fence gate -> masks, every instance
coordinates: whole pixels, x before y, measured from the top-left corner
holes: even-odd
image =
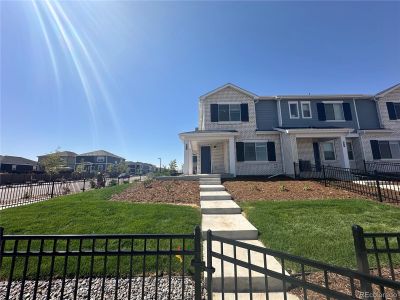
[[[213,235],[210,230],[207,235],[207,263],[205,276],[207,288],[207,299],[315,299],[400,299],[400,282],[373,276],[369,274],[331,265],[246,243]]]

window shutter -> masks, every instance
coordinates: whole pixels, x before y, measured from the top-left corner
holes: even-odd
[[[397,119],[396,114],[395,107],[393,102],[386,102],[386,104],[388,111],[389,119],[391,120],[395,120]]]
[[[380,159],[381,157],[379,148],[379,144],[377,140],[370,140],[371,147],[373,158],[374,159]]]
[[[351,110],[350,103],[342,103],[343,107],[344,117],[346,121],[351,121],[352,119],[352,115]]]
[[[324,104],[322,103],[317,103],[317,107],[318,119],[320,121],[326,121],[326,117]]]
[[[236,142],[236,152],[237,160],[238,162],[243,161],[244,161],[244,143],[242,142]]]
[[[218,122],[218,104],[210,104],[211,116],[211,122]]]
[[[276,161],[275,144],[274,142],[267,142],[267,147],[268,161]]]
[[[249,121],[248,104],[246,103],[242,103],[241,106],[241,121],[243,122],[247,122]]]

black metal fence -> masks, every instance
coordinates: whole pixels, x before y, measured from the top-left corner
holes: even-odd
[[[357,261],[359,271],[381,277],[390,279],[394,281],[400,281],[400,232],[394,233],[378,233],[372,232],[365,233],[362,227],[355,224],[352,228]]]
[[[202,287],[201,274],[202,270],[201,249],[201,233],[198,226],[192,234],[163,234],[157,235],[147,234],[79,235],[2,235],[2,227],[0,231],[0,299],[197,299],[201,299]]]
[[[24,173],[20,174],[16,173],[4,173],[0,174],[0,186],[4,185],[19,184],[39,183],[43,182],[62,181],[74,181],[94,178],[98,175],[95,173],[88,173],[64,172],[62,173],[52,175],[44,173]]]
[[[364,172],[367,172],[372,173],[376,171],[380,173],[384,173],[394,175],[400,176],[400,163],[388,162],[383,162],[365,161],[364,159],[363,163],[364,167]]]
[[[81,180],[66,180],[46,182],[30,183],[25,184],[7,185],[0,186],[0,209],[28,204],[47,200],[59,196],[83,192],[90,190],[99,186],[97,180],[93,178],[89,179],[84,178]],[[104,186],[117,185],[130,179],[114,178],[104,178]]]
[[[242,292],[249,294],[251,299],[262,290],[273,291],[282,291],[281,299],[293,299],[293,295],[303,299],[400,299],[400,282],[395,281],[348,269],[334,266],[316,261],[277,251],[213,235],[210,230],[207,235],[207,291],[208,299],[212,299],[212,292],[216,291],[222,294],[221,298],[232,296],[228,299],[238,299]],[[231,274],[218,274],[222,281],[215,283],[213,274],[218,263],[222,271],[229,264],[233,270]],[[243,287],[243,280],[239,282],[239,276],[244,276],[243,269],[248,275]],[[269,295],[265,292],[264,297],[268,299]],[[240,251],[247,255],[239,255]],[[291,269],[291,274],[285,271]],[[276,264],[274,260],[278,261],[280,265]],[[233,277],[231,281],[229,275]]]
[[[322,183],[326,186],[331,186],[347,190],[368,197],[374,198],[381,202],[386,202],[400,204],[400,176],[396,176],[388,173],[379,173],[377,170],[371,173],[356,169],[350,169],[328,166],[318,166],[310,164],[304,165],[296,163],[294,165],[296,179],[297,178],[304,179],[311,179],[316,180]]]

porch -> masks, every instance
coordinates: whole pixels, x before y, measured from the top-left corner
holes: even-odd
[[[361,147],[358,136],[350,131],[353,129],[341,128],[321,128],[299,129],[281,129],[282,136],[283,152],[286,174],[290,175],[294,175],[294,163],[299,163],[300,168],[311,168],[311,164],[317,167],[322,165],[345,168],[355,168],[362,164],[362,158]]]
[[[182,133],[181,132],[180,137],[184,144],[184,163],[183,172],[186,175],[201,174],[219,174],[235,176],[236,172],[235,141],[235,137],[238,133],[235,131],[219,131],[207,130],[205,131],[197,131]]]

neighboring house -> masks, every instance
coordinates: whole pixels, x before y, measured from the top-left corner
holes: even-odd
[[[106,171],[108,166],[113,164],[117,164],[125,160],[124,158],[103,150],[96,151],[80,154],[76,156],[75,165],[75,169],[78,164],[84,163],[85,170],[89,172],[93,172],[97,171],[102,172]]]
[[[59,151],[61,152],[57,152],[57,153],[64,162],[65,170],[66,171],[74,171],[75,169],[75,163],[77,154],[71,151]],[[44,160],[50,155],[48,154],[44,155],[38,156],[38,161],[40,167],[42,165]]]
[[[238,175],[259,175],[294,174],[294,162],[307,167],[312,164],[317,166],[326,165],[348,168],[362,168],[364,159],[368,161],[383,161],[400,162],[400,83],[375,95],[356,94],[352,95],[299,95],[259,96],[231,84],[227,84],[200,97],[198,126],[195,131],[180,133],[180,137],[184,144],[184,174],[205,173],[214,173]]]
[[[37,170],[38,164],[37,162],[32,160],[21,157],[13,156],[0,155],[0,173],[29,173]]]
[[[149,173],[154,172],[156,171],[157,167],[149,163],[137,162],[128,161],[126,162],[129,169],[129,173],[132,174],[145,174]]]

